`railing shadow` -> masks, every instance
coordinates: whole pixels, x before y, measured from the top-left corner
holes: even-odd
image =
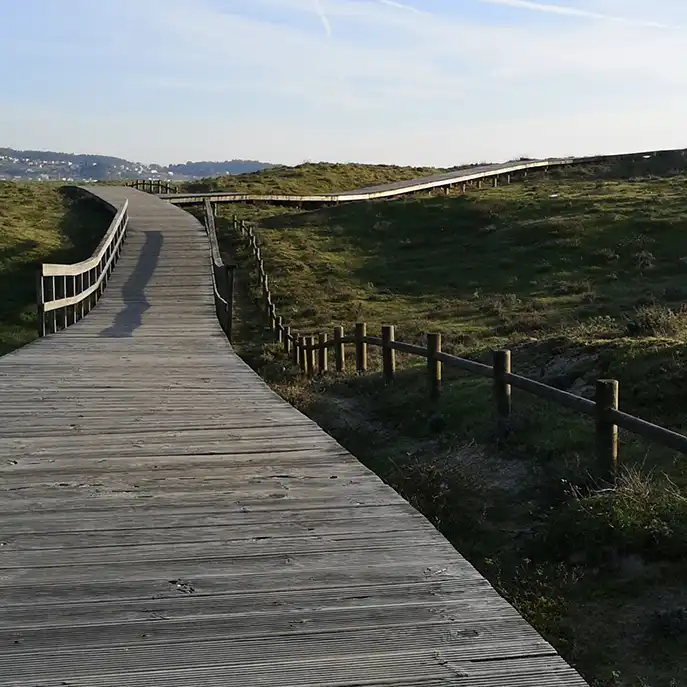
[[[163,234],[158,231],[146,231],[145,236],[145,242],[139,253],[137,264],[121,290],[121,294],[126,306],[117,314],[110,326],[99,333],[99,337],[110,338],[122,338],[131,337],[134,331],[141,326],[144,313],[151,307],[145,294],[145,289],[151,278],[157,266],[163,243]]]

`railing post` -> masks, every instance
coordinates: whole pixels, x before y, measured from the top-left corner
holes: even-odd
[[[75,277],[75,295],[80,295],[83,291],[83,272]],[[83,300],[80,300],[75,307],[75,318],[77,322],[84,317],[84,304]]]
[[[276,337],[277,325],[276,306],[270,300],[268,303],[268,307],[269,325],[271,330],[275,332]]]
[[[345,371],[345,347],[342,340],[344,337],[344,329],[342,326],[334,327],[333,334],[334,346],[335,364],[337,373]]]
[[[320,333],[318,339],[318,343],[320,347],[318,353],[318,369],[321,374],[328,372],[328,349],[327,347],[328,337],[326,333]]]
[[[394,380],[396,366],[395,357],[395,350],[390,346],[395,340],[395,329],[393,325],[382,325],[382,339],[383,345],[382,349],[383,367],[383,377],[386,382],[390,382]]]
[[[298,337],[297,344],[298,360],[300,369],[302,372],[306,372],[307,361],[306,358],[306,337],[299,335]]]
[[[596,451],[600,469],[603,478],[610,483],[614,483],[617,475],[618,447],[618,427],[608,418],[609,410],[618,410],[619,392],[619,383],[615,380],[598,380],[596,384],[596,393],[595,397],[596,407]]]
[[[82,277],[82,283],[84,291],[89,289],[91,285],[91,271],[87,270]],[[83,301],[84,309],[84,315],[86,315],[90,312],[91,306],[91,297],[89,296]]]
[[[272,329],[271,324],[271,309],[273,305],[270,290],[266,289],[264,291],[264,306],[265,312],[270,329]]]
[[[69,317],[68,308],[66,306],[60,309],[62,321],[62,329],[66,329],[69,325]],[[61,289],[62,297],[67,297],[68,293],[67,284],[67,276],[63,276],[61,279]]]
[[[366,323],[358,322],[355,326],[356,367],[358,373],[366,372],[368,367],[367,360],[367,344],[363,340],[367,334],[367,330]]]
[[[441,352],[441,333],[429,333],[427,336],[427,366],[430,391],[430,396],[434,401],[439,397],[441,389],[442,369],[442,363],[437,359],[436,355]]]
[[[226,334],[230,342],[232,341],[233,321],[233,305],[234,291],[235,267],[234,263],[229,265],[224,265],[226,290],[225,298],[227,303]]]
[[[36,287],[37,309],[37,316],[38,336],[41,337],[45,336],[45,297],[44,282],[42,266],[36,271]]]
[[[313,377],[315,373],[315,346],[316,340],[314,336],[311,336],[306,339],[306,372],[309,377]]]
[[[284,351],[286,355],[290,355],[292,350],[291,327],[287,325],[283,327],[283,341]]]
[[[499,434],[503,435],[507,434],[509,418],[511,413],[511,387],[506,380],[506,375],[511,373],[511,351],[506,349],[501,350],[497,350],[493,352],[493,382],[494,396],[497,413],[497,421]]]
[[[292,341],[293,345],[292,355],[294,364],[300,368],[301,362],[301,351],[299,343],[301,338],[297,332],[294,332]]]
[[[277,316],[275,323],[275,343],[283,343],[283,316]]]

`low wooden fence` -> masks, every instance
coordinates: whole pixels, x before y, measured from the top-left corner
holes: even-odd
[[[152,194],[176,194],[180,192],[177,186],[166,181],[160,180],[146,180],[141,179],[128,182],[124,185]]]
[[[234,216],[232,229],[246,242],[262,292],[261,303],[276,341],[307,376],[329,372],[330,367],[328,351],[333,350],[335,372],[341,373],[347,369],[346,345],[353,345],[355,370],[364,374],[368,369],[368,346],[381,348],[383,379],[388,383],[393,381],[396,373],[396,351],[426,359],[428,391],[431,398],[436,399],[441,395],[442,365],[493,380],[493,395],[498,427],[501,433],[507,432],[512,408],[512,387],[593,418],[595,423],[595,447],[600,477],[613,484],[617,474],[619,449],[618,434],[619,427],[644,438],[682,453],[687,453],[687,437],[621,411],[619,407],[619,386],[617,380],[605,379],[597,380],[594,399],[588,399],[513,373],[511,367],[511,351],[495,350],[490,365],[442,352],[440,333],[427,334],[426,345],[422,346],[396,341],[394,325],[383,325],[379,336],[369,336],[366,323],[356,323],[353,333],[346,334],[343,327],[336,327],[330,334],[305,335],[293,330],[277,313],[270,289],[261,249],[252,226]]]
[[[128,200],[116,214],[105,235],[89,259],[73,264],[42,264],[37,273],[37,310],[38,332],[40,336],[63,329],[78,321],[92,309],[102,295],[119,256],[126,236],[128,221]]]

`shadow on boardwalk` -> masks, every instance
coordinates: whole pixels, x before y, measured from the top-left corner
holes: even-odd
[[[150,308],[150,304],[145,294],[145,289],[157,266],[163,242],[162,232],[156,231],[147,231],[145,235],[145,242],[140,252],[136,266],[122,288],[121,293],[125,306],[116,316],[112,325],[100,332],[99,336],[107,338],[123,338],[130,337],[137,328],[141,326],[144,313]]]

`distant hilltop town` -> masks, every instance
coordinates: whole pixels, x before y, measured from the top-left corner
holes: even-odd
[[[106,155],[75,154],[46,151],[18,150],[10,148],[0,148],[0,180],[23,180],[81,182],[110,181],[135,178],[176,180],[180,181],[251,172],[276,166],[272,164],[249,160],[234,160],[218,162],[205,161],[166,165],[148,165]]]

